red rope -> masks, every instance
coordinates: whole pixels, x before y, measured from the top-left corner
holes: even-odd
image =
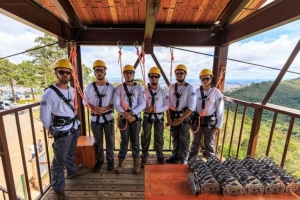
[[[69,60],[72,66],[72,74],[74,82],[74,109],[76,114],[77,114],[78,108],[78,104],[77,93],[78,93],[86,104],[86,105],[91,112],[93,110],[89,104],[88,103],[87,99],[85,98],[79,83],[77,73],[77,61],[76,56],[77,58],[76,47],[76,43],[71,43],[70,53]]]

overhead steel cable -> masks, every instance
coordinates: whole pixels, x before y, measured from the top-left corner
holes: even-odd
[[[183,51],[199,54],[209,56],[216,58],[226,59],[232,61],[241,63],[246,64],[257,66],[270,69],[278,70],[280,71],[281,69],[273,67],[265,66],[266,65],[257,64],[249,62],[239,60],[235,59],[228,58],[219,56],[216,56],[211,54],[203,53],[199,52],[186,49],[176,47],[165,45],[160,45],[152,43],[154,45],[164,47],[171,48]],[[298,72],[290,71],[288,70],[287,72],[295,74],[300,75],[300,73]]]
[[[54,42],[56,43],[53,43],[39,47],[31,49],[29,49],[25,51],[10,55],[9,56],[1,57],[0,60],[4,59],[18,55],[29,52],[43,48],[57,44],[58,44],[58,42]]]

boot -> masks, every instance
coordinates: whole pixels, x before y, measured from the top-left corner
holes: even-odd
[[[119,174],[123,171],[123,168],[125,164],[125,158],[120,158],[119,156],[118,160],[119,158],[119,162],[116,168],[116,173]]]
[[[140,159],[138,156],[137,158],[133,158],[133,168],[134,166],[133,173],[135,174],[139,174],[140,173],[139,160]]]

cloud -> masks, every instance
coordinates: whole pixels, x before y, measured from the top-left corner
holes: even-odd
[[[229,47],[228,58],[235,59],[247,62],[273,67],[281,69],[290,55],[295,46],[299,40],[300,36],[300,20],[232,44]],[[2,57],[24,51],[29,48],[35,46],[34,39],[43,35],[43,33],[0,14],[0,23],[5,25],[0,27],[0,52]],[[200,54],[203,53],[213,55],[214,51],[214,47],[206,48],[201,48],[181,47],[178,49],[174,49],[174,60],[172,64],[173,69],[179,64],[185,64],[188,69],[188,78],[198,78],[199,71],[204,68],[212,68],[213,64],[213,57]],[[100,59],[106,63],[108,68],[107,77],[121,77],[121,70],[118,62],[119,52],[118,46],[81,46],[82,63],[92,68],[92,65],[95,60]],[[274,80],[280,71],[232,61],[229,60],[227,64],[226,80],[233,79],[243,79],[247,80],[258,79]],[[154,52],[167,77],[170,78],[171,58],[170,49],[166,47],[155,47]],[[134,45],[128,46],[122,48],[122,66],[129,64],[133,65],[138,59]],[[25,60],[31,60],[31,58],[22,54],[8,59],[14,63],[19,63]],[[151,67],[156,65],[151,56],[146,54],[145,70],[146,74]],[[292,64],[289,70],[299,72],[300,56],[298,55]],[[136,79],[143,76],[139,65],[136,71]],[[300,76],[289,73],[284,78],[294,78]],[[139,45],[139,52],[141,50]]]

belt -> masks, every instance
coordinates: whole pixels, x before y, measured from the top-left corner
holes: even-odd
[[[113,113],[113,111],[111,110],[109,111],[108,111],[104,113],[101,114],[100,116],[101,116]],[[91,116],[99,116],[97,114],[91,113]]]
[[[54,116],[52,120],[53,127],[54,126],[63,126],[68,125],[74,122],[75,120],[75,118],[66,117],[58,116]]]
[[[93,122],[95,121],[91,121],[91,125],[101,125],[111,123],[115,120],[114,119],[110,119],[112,120],[109,120],[106,122],[101,123],[97,121]]]

